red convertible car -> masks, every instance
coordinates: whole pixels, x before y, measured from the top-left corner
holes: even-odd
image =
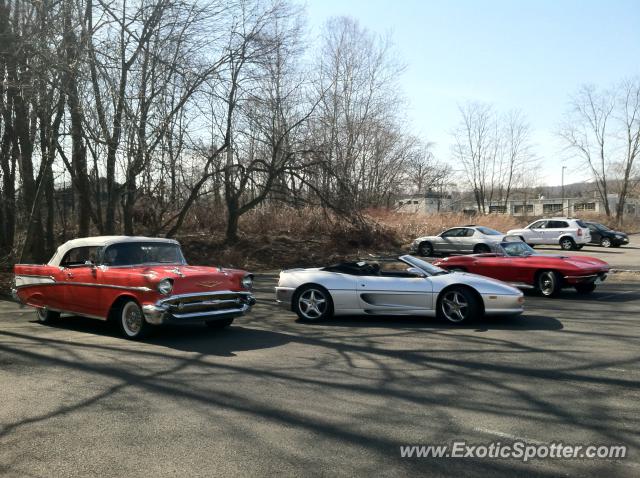
[[[248,312],[255,301],[251,293],[252,275],[244,271],[212,267],[188,266],[177,241],[169,239],[121,236],[104,236],[71,240],[60,246],[47,265],[16,264],[13,295],[22,303],[36,308],[38,321],[45,322],[55,320],[63,313],[115,321],[126,338],[139,339],[154,325],[169,323],[203,323],[216,328],[230,325],[236,317]]]
[[[494,245],[492,253],[448,257],[432,263],[441,268],[454,271],[465,271],[498,279],[520,288],[535,288],[541,295],[549,297],[554,296],[564,287],[574,287],[578,293],[588,294],[594,291],[598,283],[605,280],[610,268],[606,262],[596,258],[584,256],[570,256],[548,255],[536,253],[530,246],[518,239],[507,238],[503,241]]]

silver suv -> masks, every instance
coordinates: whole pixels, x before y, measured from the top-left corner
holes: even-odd
[[[591,240],[590,232],[587,224],[578,219],[565,217],[555,217],[536,221],[523,229],[516,229],[508,231],[506,235],[512,235],[520,237],[523,241],[532,246],[540,244],[559,244],[563,250],[571,250],[580,249]]]

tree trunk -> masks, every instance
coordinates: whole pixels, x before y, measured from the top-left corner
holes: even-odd
[[[227,223],[225,239],[225,243],[231,245],[238,241],[238,223],[240,215],[240,212],[237,199],[234,198],[227,201]]]

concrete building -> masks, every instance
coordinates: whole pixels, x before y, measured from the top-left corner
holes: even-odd
[[[488,205],[487,210],[490,214],[507,214],[515,216],[537,217],[548,216],[574,216],[578,217],[583,214],[605,214],[604,202],[599,198],[547,198],[541,197],[536,199],[521,200],[510,200],[506,202],[493,202]],[[640,216],[640,198],[627,198],[625,205],[625,214],[631,216]],[[477,206],[475,202],[467,201],[462,204],[462,210],[470,214],[477,213]],[[610,209],[613,213],[617,209],[618,196],[614,194],[608,197]]]
[[[439,193],[430,191],[424,194],[418,194],[403,196],[396,201],[396,209],[398,212],[431,214],[439,212],[449,212],[453,210],[453,205],[452,195],[445,193]]]
[[[533,199],[515,199],[507,201],[494,201],[487,205],[487,212],[491,214],[507,214],[522,217],[562,216],[579,216],[585,214],[605,214],[604,202],[598,197],[586,198],[548,198],[540,197]],[[453,201],[451,194],[429,192],[421,195],[410,195],[399,198],[396,203],[397,212],[433,214],[433,213],[458,211],[473,215],[479,213],[475,201]],[[629,216],[640,216],[640,198],[627,198],[625,205],[625,214]],[[610,211],[615,212],[618,202],[618,197],[615,193],[609,196]]]

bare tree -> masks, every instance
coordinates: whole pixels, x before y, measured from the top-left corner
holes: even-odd
[[[616,212],[616,219],[620,224],[623,220],[626,199],[629,193],[640,180],[640,172],[637,167],[636,159],[640,156],[640,79],[623,81],[618,90],[618,105],[616,116],[621,125],[622,157],[619,167],[621,173],[620,177],[619,194]]]
[[[615,94],[611,91],[599,91],[593,86],[583,86],[572,99],[569,111],[565,122],[560,131],[560,135],[564,140],[568,148],[574,151],[589,168],[593,176],[598,194],[604,205],[607,216],[611,215],[609,196],[610,191],[608,174],[611,163],[611,149],[612,117],[616,104]]]
[[[493,195],[496,184],[496,176],[501,174],[496,164],[499,160],[500,142],[498,134],[499,128],[497,118],[491,105],[475,102],[469,102],[459,107],[462,119],[459,125],[453,132],[454,143],[452,147],[452,153],[455,160],[463,166],[467,181],[471,186],[478,210],[483,213],[487,213],[487,203],[493,199]]]
[[[318,114],[313,120],[313,148],[323,165],[310,180],[314,191],[320,191],[325,198],[333,197],[332,203],[342,210],[352,210],[371,205],[387,195],[397,183],[397,174],[402,173],[397,163],[404,154],[398,150],[403,119],[400,114],[403,101],[398,92],[397,81],[403,67],[396,62],[389,38],[380,38],[363,28],[353,19],[346,17],[330,19],[324,30],[322,47],[316,68],[318,73],[316,92],[321,98]]]
[[[510,199],[512,191],[517,184],[521,182],[529,168],[535,161],[535,157],[532,151],[530,132],[530,127],[521,111],[513,110],[505,115],[501,129],[501,142],[500,161],[501,171],[499,185],[500,198],[506,208],[509,199]]]

